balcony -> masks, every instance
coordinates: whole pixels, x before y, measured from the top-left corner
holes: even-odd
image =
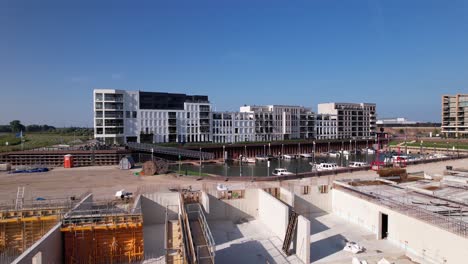
[[[106,127],[123,127],[124,125],[123,119],[109,119],[111,120],[106,119],[104,123]]]
[[[122,119],[124,115],[123,112],[124,111],[113,111],[111,112],[106,112],[105,114],[105,118],[118,118]]]
[[[99,102],[96,102],[95,105],[95,109],[98,110],[102,110],[103,108],[103,104]]]
[[[105,94],[104,97],[104,101],[109,102],[123,102],[123,94]]]
[[[105,110],[123,110],[123,103],[105,103],[104,108],[105,106]]]
[[[121,128],[106,128],[105,130],[105,134],[120,135],[124,133],[124,131],[123,127]]]

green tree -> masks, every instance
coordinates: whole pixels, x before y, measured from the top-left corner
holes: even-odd
[[[25,131],[25,126],[20,123],[22,122],[18,120],[14,120],[10,122],[10,127],[12,131],[13,132],[17,133],[15,132]]]

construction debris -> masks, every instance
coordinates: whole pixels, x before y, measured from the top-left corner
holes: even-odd
[[[11,169],[11,164],[9,163],[0,163],[0,171],[10,171]]]
[[[401,178],[399,179],[405,180],[408,176],[406,169],[400,168],[383,168],[379,170],[378,169],[377,174],[381,177],[398,176]]]
[[[351,252],[354,254],[356,254],[360,253],[364,251],[364,248],[357,243],[355,242],[347,242],[344,248],[343,249],[344,251]]]
[[[158,174],[164,174],[168,172],[168,166],[167,162],[161,160],[157,160],[155,161],[148,161],[143,164],[143,168],[142,170],[144,174],[146,176]]]

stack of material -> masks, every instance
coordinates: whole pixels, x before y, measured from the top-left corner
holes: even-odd
[[[0,171],[10,171],[11,169],[11,164],[9,163],[0,163]]]
[[[121,159],[119,163],[119,168],[122,170],[128,170],[133,168],[135,164],[135,163],[132,157],[130,156],[126,156]]]
[[[167,162],[159,160],[155,161],[148,161],[143,164],[143,170],[144,175],[151,175],[160,174],[164,174],[168,172],[168,166]]]
[[[408,173],[407,175],[406,169],[402,168],[383,168],[377,171],[377,172],[380,177],[387,177],[394,176],[398,176],[403,180],[407,179]]]

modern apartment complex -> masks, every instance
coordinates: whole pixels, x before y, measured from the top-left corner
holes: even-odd
[[[240,107],[240,112],[244,113],[248,113],[255,119],[255,141],[271,141],[295,139],[314,139],[315,123],[314,113],[310,109],[300,106],[270,105],[266,106],[244,106]]]
[[[446,137],[464,138],[468,137],[468,94],[459,94],[455,95],[442,95],[442,132]]]
[[[207,96],[151,92],[117,90],[111,89],[94,89],[94,132],[95,138],[108,144],[119,144],[130,142],[162,143],[167,142],[211,142],[211,106]]]
[[[371,137],[375,135],[375,104],[331,103],[319,104],[317,116],[311,109],[300,106],[276,105],[255,106],[241,106],[239,112],[212,112],[208,96],[153,92],[131,91],[108,89],[94,89],[94,132],[95,138],[107,144],[123,144],[128,142],[157,143],[176,142],[180,143],[201,142],[230,143],[260,141],[273,141],[297,139],[342,139]]]
[[[338,137],[338,120],[336,115],[326,114],[317,114],[316,117],[316,139],[337,139]]]
[[[212,138],[214,143],[231,143],[242,142],[255,141],[255,122],[253,114],[240,112],[214,112],[212,115]]]
[[[337,128],[337,135],[338,139],[361,138],[375,136],[376,130],[376,105],[368,103],[325,103],[321,104],[318,104],[318,115],[324,114],[336,116],[338,121]]]

